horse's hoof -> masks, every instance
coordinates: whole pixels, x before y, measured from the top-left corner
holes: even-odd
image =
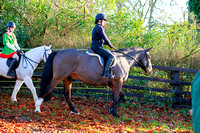
[[[108,113],[111,114],[113,110],[113,107],[111,107],[108,109]]]
[[[15,103],[19,103],[15,100],[11,102]]]
[[[76,111],[71,111],[71,114],[73,114],[77,113],[77,115],[80,115],[80,113]]]
[[[114,111],[113,108],[114,107],[110,107],[108,111],[109,114],[113,113],[111,114],[117,118],[119,118],[121,117],[117,114],[118,113]]]
[[[113,116],[117,118],[121,118],[120,117],[117,113],[113,113]]]
[[[42,112],[40,110],[36,110],[33,112],[40,113]]]

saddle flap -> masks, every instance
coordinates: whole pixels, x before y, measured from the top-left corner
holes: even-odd
[[[94,52],[92,49],[88,49],[90,50],[86,51],[87,54],[91,56],[96,56],[97,57],[100,64],[100,65],[104,67],[105,59],[99,55],[95,53]]]
[[[86,51],[87,54],[91,56],[96,56],[97,57],[100,64],[104,67],[105,61],[105,59],[101,56],[97,54],[90,48],[88,48],[88,51]],[[112,67],[116,65],[116,58],[114,55],[114,60],[112,65],[110,66]]]

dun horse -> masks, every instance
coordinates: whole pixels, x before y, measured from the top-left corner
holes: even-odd
[[[149,54],[150,49],[140,48],[129,48],[125,49],[117,50],[112,52],[116,57],[117,61],[115,66],[112,67],[112,73],[116,76],[112,79],[105,78],[107,79],[102,78],[104,68],[100,64],[97,58],[91,56],[84,52],[74,49],[69,49],[63,50],[50,54],[48,58],[44,68],[40,86],[39,94],[39,98],[36,103],[36,112],[40,112],[40,106],[47,95],[63,80],[64,86],[64,95],[72,113],[79,113],[75,109],[72,103],[71,98],[71,88],[73,79],[77,79],[85,83],[93,85],[108,85],[113,91],[113,104],[109,110],[115,117],[119,117],[117,111],[117,107],[124,98],[124,94],[121,88],[124,82],[127,80],[129,71],[131,66],[137,63],[145,72],[148,75],[152,73],[152,69],[151,60]]]

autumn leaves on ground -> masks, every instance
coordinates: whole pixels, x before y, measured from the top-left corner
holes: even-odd
[[[76,108],[80,113],[80,115],[74,114],[70,114],[70,111],[62,94],[53,95],[50,101],[42,103],[41,109],[42,113],[34,113],[34,103],[31,95],[28,90],[24,90],[17,95],[18,103],[11,102],[10,98],[11,94],[11,90],[0,89],[0,132],[40,132],[38,131],[47,132],[56,132],[60,131],[73,132],[136,132],[187,132],[193,132],[191,116],[188,115],[188,110],[184,109],[175,109],[164,106],[157,106],[153,104],[140,104],[136,101],[127,101],[119,107],[118,106],[118,111],[121,118],[114,118],[112,115],[108,114],[108,109],[112,102],[111,100],[101,99],[97,99],[90,97],[81,97],[73,96],[72,100]]]

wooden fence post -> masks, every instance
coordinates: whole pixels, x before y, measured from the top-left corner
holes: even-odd
[[[179,94],[178,96],[177,91],[181,90],[180,89],[179,84],[174,84],[173,88],[174,90],[174,95],[173,102],[174,104],[178,103],[177,100],[179,98]],[[174,71],[174,79],[172,80],[176,81],[179,81],[179,71]]]

